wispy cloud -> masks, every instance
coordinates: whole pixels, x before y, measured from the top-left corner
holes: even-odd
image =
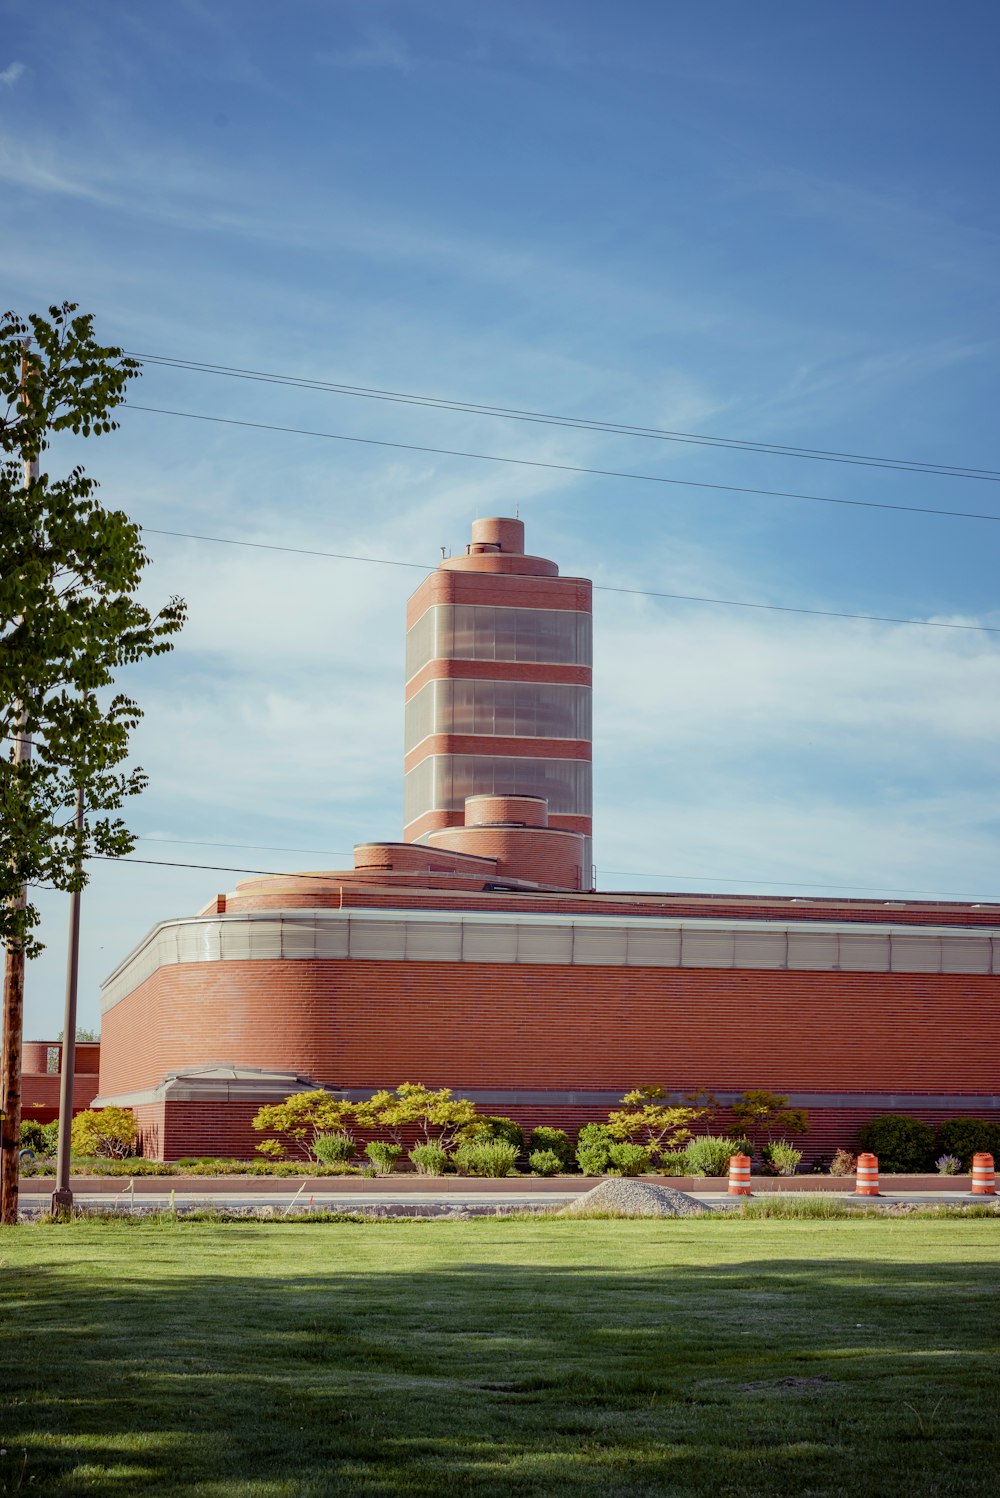
[[[407,73],[414,67],[414,58],[405,40],[395,31],[385,27],[373,27],[368,30],[363,40],[354,45],[341,50],[319,52],[316,57],[319,62],[328,66],[349,70],[384,69]]]
[[[15,85],[26,72],[26,66],[21,62],[15,60],[0,72],[0,85],[9,87]]]

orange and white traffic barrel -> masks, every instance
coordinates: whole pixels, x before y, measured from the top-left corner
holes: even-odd
[[[972,1181],[971,1192],[975,1195],[996,1195],[994,1159],[990,1153],[977,1153],[973,1155],[972,1166]]]
[[[878,1158],[872,1153],[863,1153],[858,1156],[856,1164],[856,1179],[855,1194],[865,1196],[879,1196]]]
[[[728,1195],[751,1196],[750,1174],[751,1162],[750,1157],[741,1152],[730,1157],[728,1185]]]

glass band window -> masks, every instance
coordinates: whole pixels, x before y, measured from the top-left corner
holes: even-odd
[[[591,688],[577,685],[529,683],[460,678],[430,681],[406,705],[404,749],[408,752],[430,734],[459,734],[587,740],[592,736]]]
[[[407,680],[433,659],[493,660],[590,666],[592,662],[592,619],[589,613],[572,610],[537,609],[448,604],[430,607],[407,633]]]
[[[404,777],[404,823],[408,825],[429,811],[462,811],[467,796],[486,794],[539,796],[547,799],[550,814],[591,817],[592,813],[591,763],[587,761],[502,756],[444,755],[427,757]]]

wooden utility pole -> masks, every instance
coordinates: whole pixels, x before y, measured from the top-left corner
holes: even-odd
[[[3,1114],[0,1137],[0,1222],[6,1225],[16,1224],[18,1216],[18,1192],[21,1109],[21,1087],[25,956],[23,944],[8,940],[5,956],[0,1074],[0,1110]],[[21,702],[18,708],[13,757],[15,766],[31,759],[31,741],[27,732],[25,703]],[[26,491],[38,477],[38,459],[24,458],[23,480]],[[21,364],[22,405],[27,408],[28,344],[26,339]],[[23,886],[12,902],[14,909],[23,909],[26,904],[26,890]]]

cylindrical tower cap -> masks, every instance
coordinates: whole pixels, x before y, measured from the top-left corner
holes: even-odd
[[[501,552],[524,555],[524,523],[518,519],[501,517],[479,518],[472,523],[472,544],[482,543],[498,545]]]

